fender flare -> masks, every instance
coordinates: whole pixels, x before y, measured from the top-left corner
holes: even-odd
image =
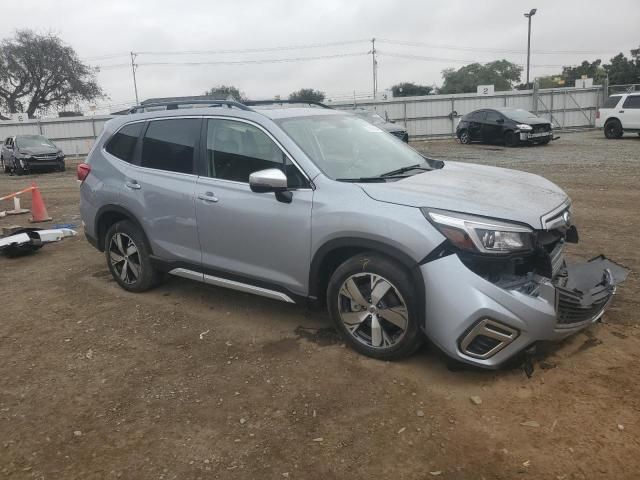
[[[99,251],[104,251],[104,235],[106,235],[106,230],[101,232],[100,226],[101,220],[106,214],[115,213],[122,215],[137,226],[143,234],[149,252],[153,253],[146,232],[141,223],[132,213],[125,208],[121,206],[113,204],[106,204],[99,208],[96,214],[96,233]]]
[[[318,296],[321,292],[320,285],[320,276],[321,268],[328,256],[337,249],[346,247],[357,248],[378,252],[395,260],[405,267],[411,276],[412,282],[416,288],[419,302],[418,307],[420,316],[423,320],[424,325],[425,295],[424,281],[420,267],[420,262],[412,258],[407,254],[396,247],[387,244],[379,241],[358,237],[343,237],[330,240],[317,249],[313,256],[310,267],[309,278],[309,290],[308,297],[314,301],[319,301]]]

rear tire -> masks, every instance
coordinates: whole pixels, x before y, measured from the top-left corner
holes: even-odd
[[[470,136],[468,130],[465,129],[460,132],[459,137],[460,143],[466,145],[470,144],[471,142]]]
[[[504,134],[504,142],[505,146],[510,147],[514,147],[518,145],[519,141],[518,137],[516,135],[513,131],[509,130]]]
[[[156,286],[161,281],[161,275],[151,263],[150,254],[144,234],[135,224],[127,220],[123,220],[112,225],[105,236],[104,246],[105,256],[109,270],[116,281],[123,289],[133,292],[143,292]]]
[[[622,137],[623,133],[623,129],[621,124],[619,120],[611,120],[607,121],[604,127],[604,134],[607,139],[617,139]]]
[[[21,176],[25,174],[26,172],[19,161],[14,159],[14,163],[13,161],[14,167],[14,171],[16,175]]]
[[[332,275],[327,288],[327,303],[330,314],[338,330],[349,345],[355,350],[372,358],[390,360],[402,358],[413,354],[423,343],[424,338],[419,327],[418,306],[418,297],[408,273],[396,262],[374,252],[355,255],[340,265]]]

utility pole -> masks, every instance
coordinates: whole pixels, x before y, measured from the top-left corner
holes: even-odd
[[[537,13],[537,9],[533,8],[528,13],[524,13],[524,16],[528,18],[528,31],[527,54],[527,66],[526,83],[528,88],[529,84],[530,74],[530,57],[531,35],[531,18]]]
[[[137,55],[133,52],[130,52],[131,58],[131,67],[132,71],[134,88],[135,92],[136,105],[139,105],[138,91],[137,87],[136,76],[136,70],[138,66],[135,62],[135,59]]]
[[[372,64],[373,86],[373,93],[374,101],[377,95],[377,65],[375,43],[375,38],[372,38],[371,43],[372,41],[372,48],[370,52],[372,55]]]

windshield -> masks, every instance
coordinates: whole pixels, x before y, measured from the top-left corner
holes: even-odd
[[[526,122],[533,119],[539,118],[534,114],[528,111],[521,109],[504,109],[499,111],[505,116],[517,122]]]
[[[328,177],[335,179],[352,179],[377,176],[407,167],[426,164],[425,158],[397,138],[362,119],[351,115],[326,115],[319,116],[278,119],[279,124],[283,129]]]
[[[49,147],[56,148],[48,139],[42,136],[36,135],[28,135],[16,137],[16,145],[20,148],[26,148]]]

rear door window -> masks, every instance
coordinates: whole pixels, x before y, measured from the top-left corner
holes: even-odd
[[[626,99],[623,104],[623,108],[636,109],[640,109],[640,95],[631,95],[626,98]]]
[[[136,144],[145,124],[142,122],[132,124],[126,125],[122,128],[110,139],[105,147],[106,151],[118,158],[129,163],[133,163]]]
[[[192,174],[194,170],[194,157],[200,134],[200,127],[201,123],[199,119],[185,118],[181,119],[155,120],[150,122],[143,138],[141,162],[141,166],[145,167],[174,172]]]
[[[611,96],[607,98],[607,99],[604,103],[602,107],[602,108],[606,109],[615,108],[621,98],[621,96]]]

